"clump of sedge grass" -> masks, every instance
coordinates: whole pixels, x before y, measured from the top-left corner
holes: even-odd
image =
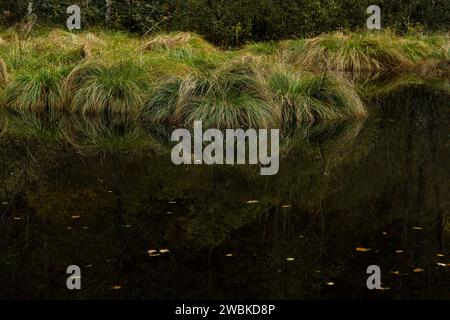
[[[7,84],[2,95],[2,104],[8,108],[20,110],[28,110],[38,112],[44,112],[50,110],[62,109],[64,107],[65,97],[63,86],[64,80],[68,72],[67,68],[46,68],[35,70],[28,70],[19,74],[11,81]]]
[[[70,110],[83,113],[113,113],[121,114],[137,112],[144,104],[149,93],[150,88],[148,75],[143,67],[131,61],[123,61],[112,63],[106,63],[95,61],[90,61],[75,68],[68,76],[64,86],[71,98],[70,105]]]
[[[355,87],[350,81],[332,74],[325,73],[321,75],[305,72],[298,72],[289,70],[285,67],[278,67],[269,75],[267,80],[268,86],[279,112],[282,126],[288,128],[297,127],[304,124],[309,125],[318,122],[325,121],[334,122],[341,121],[353,118],[363,118],[367,116],[367,110],[360,98]]]
[[[338,33],[327,34],[311,39],[305,41],[303,45],[298,47],[294,50],[286,51],[286,57],[288,62],[311,69],[345,71],[357,73],[368,72],[376,72],[388,70],[392,71],[409,68],[412,63],[412,58],[421,57],[425,55],[422,46],[417,43],[403,42],[401,47],[396,38],[387,33],[382,35],[372,34],[351,34],[347,35],[337,32]]]
[[[188,75],[184,77],[175,77],[160,86],[144,109],[143,115],[144,119],[154,122],[189,127],[193,125],[194,121],[203,121],[204,127],[227,128],[248,127],[259,128],[274,127],[278,122],[271,101],[267,96],[267,91],[260,78],[255,63],[248,58],[243,58],[232,61],[221,66],[210,74]]]

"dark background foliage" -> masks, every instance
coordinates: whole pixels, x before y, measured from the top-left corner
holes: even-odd
[[[220,45],[237,45],[250,41],[273,40],[314,35],[326,31],[341,29],[355,29],[364,27],[368,16],[366,10],[369,5],[376,4],[382,8],[382,27],[389,27],[403,33],[410,27],[418,27],[433,30],[449,30],[450,0],[121,0],[111,0],[110,16],[108,20],[106,0],[33,0],[33,11],[42,23],[54,23],[64,25],[68,15],[65,8],[75,3],[81,7],[84,28],[101,25],[143,33],[161,30],[184,30],[193,31],[203,35],[209,40]],[[0,0],[0,21],[2,25],[17,23],[26,15],[29,0]]]

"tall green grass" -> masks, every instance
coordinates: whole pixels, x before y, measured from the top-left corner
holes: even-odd
[[[111,113],[116,114],[135,113],[139,111],[143,106],[149,93],[150,85],[147,73],[143,67],[138,64],[131,61],[121,61],[110,64],[96,61],[92,61],[78,66],[68,75],[64,87],[70,98],[70,110],[83,113]]]
[[[202,120],[206,126],[223,128],[230,127],[294,127],[298,125],[340,121],[352,118],[365,118],[367,112],[355,87],[361,78],[354,76],[352,82],[346,79],[349,72],[366,79],[378,72],[397,71],[404,73],[414,72],[421,77],[450,78],[449,36],[444,34],[398,36],[390,32],[348,33],[337,32],[310,39],[289,40],[278,43],[253,43],[235,51],[223,50],[215,47],[197,35],[185,32],[156,35],[142,38],[125,33],[100,30],[73,33],[60,30],[34,29],[26,39],[9,29],[0,35],[6,40],[0,47],[0,72],[1,106],[19,110],[45,111],[62,109],[84,114],[103,113],[124,115],[139,114],[148,121],[188,127],[196,120]]]
[[[143,114],[144,119],[157,123],[165,123],[178,126],[192,126],[193,122],[201,120],[206,127],[228,128],[245,127],[291,127],[323,121],[338,121],[350,118],[362,118],[367,116],[367,110],[359,97],[353,84],[346,80],[330,74],[317,75],[312,73],[291,71],[287,66],[280,64],[268,66],[253,58],[246,58],[227,63],[211,74],[196,76],[189,75],[183,78],[178,77],[172,78],[161,85],[144,109]]]
[[[289,127],[298,126],[298,124],[311,124],[322,121],[334,122],[351,118],[363,118],[367,116],[367,110],[360,98],[355,87],[352,83],[345,79],[332,74],[325,73],[321,75],[305,72],[297,72],[289,70],[285,67],[281,67],[268,76],[268,86],[278,109],[283,127]]]
[[[68,72],[68,68],[58,68],[54,67],[35,70],[31,70],[23,71],[14,77],[15,78],[7,84],[1,95],[0,103],[5,107],[20,110],[30,110],[38,112],[43,112],[51,110],[58,110],[64,107],[66,97],[63,85],[65,77]]]
[[[208,127],[226,128],[247,127],[257,127],[262,128],[276,126],[277,118],[269,99],[266,98],[267,93],[254,64],[247,59],[237,59],[219,67],[211,74],[188,75],[184,77],[173,77],[159,87],[144,109],[143,114],[144,119],[154,122],[159,122],[182,126],[191,126],[194,121],[203,121],[204,125]]]
[[[417,37],[399,37],[387,31],[376,33],[353,33],[345,34],[341,32],[326,34],[307,40],[300,45],[293,47],[296,43],[292,43],[286,47],[283,53],[286,60],[291,64],[312,70],[332,70],[356,73],[370,73],[388,71],[405,71],[413,69],[415,65],[427,59],[434,58],[444,59],[448,58],[443,47],[431,43]]]

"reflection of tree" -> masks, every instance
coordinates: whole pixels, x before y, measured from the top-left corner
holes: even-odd
[[[355,297],[367,296],[364,268],[371,264],[379,264],[384,271],[383,280],[392,290],[385,295],[392,297],[415,297],[416,291],[431,297],[449,295],[444,290],[450,281],[446,274],[436,271],[436,253],[449,250],[450,233],[444,222],[449,220],[449,161],[447,97],[418,86],[380,97],[375,102],[383,114],[363,125],[355,124],[309,135],[309,143],[292,138],[285,145],[292,149],[282,160],[279,174],[268,179],[245,167],[173,167],[167,155],[155,156],[147,152],[128,153],[126,149],[79,153],[79,149],[55,139],[44,140],[36,135],[27,139],[1,138],[0,200],[10,200],[10,205],[2,213],[0,228],[0,258],[2,295],[24,297],[69,295],[54,278],[69,264],[94,265],[86,269],[87,281],[83,297],[114,297],[111,291],[103,291],[117,281],[130,289],[123,293],[126,297],[173,298],[231,297],[266,298],[312,298],[334,296],[323,284],[330,280],[348,288],[347,292]],[[59,124],[77,145],[83,145],[85,127],[98,124],[88,122],[72,131],[64,120]],[[410,273],[416,266],[427,270],[424,277],[397,278],[388,274],[391,269]],[[354,248],[360,244],[381,252],[364,257],[355,255]],[[147,255],[147,249],[169,248],[172,254],[153,258]],[[404,248],[405,256],[396,256],[393,251]],[[22,216],[23,221],[12,221],[15,215]],[[422,231],[411,230],[413,226],[422,227]],[[225,253],[233,253],[234,257],[224,258]],[[72,215],[81,215],[80,220],[72,219]],[[289,264],[286,257],[297,258]]]

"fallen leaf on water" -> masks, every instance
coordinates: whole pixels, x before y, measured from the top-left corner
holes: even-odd
[[[153,254],[149,254],[150,257],[157,257],[162,255],[158,253],[157,253]]]
[[[288,258],[285,259],[290,262],[295,261],[295,258],[290,257]]]
[[[76,215],[74,215],[70,218],[74,219],[78,219],[82,216]]]
[[[395,252],[399,254],[400,253],[404,253],[404,251],[402,250],[396,250]]]
[[[158,251],[153,249],[152,250],[148,250],[148,253],[149,255],[158,253]]]
[[[21,220],[23,218],[19,217],[14,217],[14,220]]]
[[[444,254],[439,253],[435,255],[438,257],[444,257]]]
[[[112,286],[111,289],[114,290],[120,290],[122,287],[119,285],[114,285],[116,286]]]
[[[328,282],[327,285],[329,286],[333,286],[336,284],[333,282]]]
[[[373,249],[368,248],[358,247],[356,249],[357,252],[368,252],[372,250]]]
[[[250,200],[246,202],[248,203],[246,204],[255,204],[260,202],[257,200]]]
[[[417,230],[422,230],[422,228],[420,227],[412,227],[412,229]]]
[[[446,267],[447,265],[443,263],[437,263],[438,266]]]
[[[292,208],[292,206],[290,205],[283,205],[282,208]]]
[[[388,235],[388,233],[386,232],[381,233],[384,235]]]
[[[424,270],[420,268],[417,268],[412,271],[416,273],[424,272]]]
[[[165,254],[170,252],[169,249],[162,249],[158,251],[162,254]]]
[[[227,254],[224,256],[228,257],[232,257],[234,255],[232,254]]]

